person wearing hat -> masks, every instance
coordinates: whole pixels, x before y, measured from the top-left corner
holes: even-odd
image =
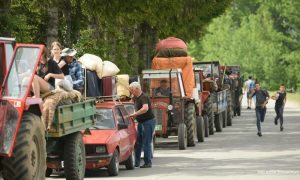
[[[75,56],[77,52],[75,49],[66,48],[62,50],[61,55],[64,59],[64,60],[69,67],[69,73],[72,79],[73,87],[73,89],[80,91],[84,90],[83,89],[84,82],[83,73],[81,65],[74,57]]]

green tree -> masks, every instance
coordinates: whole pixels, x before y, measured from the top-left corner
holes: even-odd
[[[63,46],[77,48],[79,55],[85,53],[93,53],[105,60],[110,60],[117,64],[121,69],[121,73],[139,73],[142,69],[150,67],[151,61],[154,54],[155,45],[159,39],[165,38],[169,36],[176,36],[188,41],[200,38],[203,34],[203,28],[209,23],[211,19],[218,16],[224,12],[232,0],[216,0],[212,1],[202,0],[147,0],[143,1],[131,0],[126,1],[120,0],[48,0],[17,0],[15,1],[5,0],[5,5],[10,9],[5,13],[0,15],[0,19],[1,23],[0,32],[9,32],[12,36],[16,37],[18,42],[39,43],[44,43],[49,46],[53,40],[57,40],[61,42]]]
[[[290,0],[284,1],[281,0],[271,1],[258,0],[254,1],[246,1],[242,0],[233,2],[231,7],[227,10],[225,14],[213,20],[211,24],[207,27],[207,32],[203,38],[198,41],[194,41],[189,44],[191,54],[199,60],[206,60],[217,59],[226,64],[240,64],[245,75],[250,75],[254,76],[267,87],[271,89],[277,89],[280,83],[284,83],[291,87],[295,87],[300,78],[296,71],[299,67],[299,33],[299,2]]]

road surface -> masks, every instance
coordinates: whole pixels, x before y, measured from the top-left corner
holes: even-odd
[[[206,138],[204,143],[198,143],[196,146],[183,151],[177,150],[177,144],[171,141],[175,139],[167,139],[168,143],[159,144],[155,151],[153,163],[153,167],[148,169],[125,170],[125,167],[122,166],[118,177],[110,177],[110,179],[131,180],[174,180],[178,179],[199,180],[286,180],[300,180],[300,107],[295,104],[288,102],[284,112],[284,132],[279,132],[279,126],[274,126],[274,101],[269,101],[268,108],[265,121],[262,126],[263,137],[258,137],[256,128],[255,115],[254,110],[247,110],[243,107],[242,116],[233,119],[233,126],[224,128],[222,133],[216,133],[208,138]],[[105,179],[109,177],[104,169],[89,175],[84,179]],[[57,175],[47,179],[57,180],[65,178],[61,175]]]

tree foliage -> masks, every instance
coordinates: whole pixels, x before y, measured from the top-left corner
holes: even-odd
[[[300,2],[292,0],[276,0],[272,1],[258,0],[249,1],[243,0],[239,1],[235,0],[225,14],[213,20],[211,24],[207,27],[205,36],[198,41],[193,41],[189,44],[191,54],[198,60],[206,60],[217,59],[226,64],[237,64],[241,65],[245,75],[252,75],[270,89],[277,89],[280,83],[286,84],[289,88],[296,87],[300,80],[300,75],[296,72],[299,68],[300,56],[299,57],[300,50],[299,41],[300,33],[299,29],[300,25]]]
[[[98,55],[104,60],[110,60],[117,64],[120,68],[122,73],[138,73],[144,68],[150,67],[151,61],[154,54],[154,47],[158,40],[171,36],[176,36],[188,41],[200,38],[203,34],[203,28],[210,22],[212,18],[216,17],[223,13],[232,0],[215,0],[211,1],[203,0],[145,0],[143,1],[135,0],[45,0],[6,0],[1,9],[8,9],[3,6],[9,7],[8,11],[0,15],[0,34],[15,36],[18,42],[35,43],[47,43],[48,46],[55,39],[59,40],[65,47],[75,47],[79,52],[78,57],[84,53],[92,53]]]

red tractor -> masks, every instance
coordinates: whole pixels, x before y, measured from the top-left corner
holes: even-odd
[[[193,68],[192,58],[187,55],[187,46],[183,40],[175,37],[170,37],[158,42],[156,46],[156,55],[152,61],[152,69],[143,71],[143,75],[142,86],[144,91],[150,95],[153,111],[157,120],[155,132],[157,136],[161,136],[166,138],[169,136],[178,136],[178,141],[179,149],[186,149],[187,146],[196,146],[196,138],[200,142],[204,142],[204,124],[202,114],[201,98],[197,92]]]
[[[203,114],[208,117],[209,127],[209,134],[214,134],[214,126],[217,132],[221,132],[223,128],[227,126],[227,125],[231,125],[232,117],[228,115],[231,113],[228,110],[228,91],[223,85],[222,79],[222,75],[220,71],[220,66],[218,61],[212,61],[210,62],[193,62],[194,69],[202,72],[203,76],[203,89],[204,97],[207,97],[204,102],[203,109]]]
[[[46,169],[48,165],[48,171],[58,166],[64,168],[66,179],[79,180],[84,178],[85,166],[85,150],[82,138],[82,134],[80,131],[92,126],[94,122],[95,110],[95,100],[93,99],[66,105],[61,105],[56,108],[52,126],[52,131],[45,133],[45,124],[41,121],[42,109],[42,99],[32,97],[31,90],[31,85],[45,45],[21,44],[16,44],[14,51],[9,57],[8,53],[12,52],[10,47],[4,54],[3,47],[7,47],[1,40],[1,52],[2,72],[5,76],[1,89],[0,106],[0,146],[1,166],[3,178],[11,180],[27,179],[40,180],[45,179]],[[9,61],[6,57],[11,58],[10,66],[2,65]]]
[[[225,73],[223,73],[225,77],[224,80],[224,86],[229,86],[228,89],[230,89],[231,95],[231,101],[232,115],[234,116],[238,115],[239,117],[241,114],[241,106],[243,94],[242,90],[243,86],[243,80],[241,76],[241,70],[239,65],[223,65],[225,66],[221,66],[221,70]]]
[[[211,135],[214,134],[213,126],[214,128],[213,115],[212,102],[210,98],[210,92],[212,92],[212,88],[214,87],[211,87],[209,82],[205,81],[204,80],[203,70],[202,70],[199,68],[194,68],[195,81],[197,90],[198,90],[199,97],[201,97],[201,100],[198,106],[199,106],[199,111],[197,112],[202,112],[202,116],[204,125],[204,136],[207,137],[211,134]]]
[[[187,146],[195,146],[196,142],[195,141],[197,136],[199,142],[204,141],[204,125],[203,120],[201,116],[201,111],[199,111],[199,107],[197,104],[200,99],[196,98],[188,97],[185,90],[183,78],[181,69],[164,69],[162,70],[145,70],[141,73],[143,74],[142,80],[143,90],[149,94],[151,100],[152,108],[156,118],[157,122],[156,121],[155,135],[158,137],[162,137],[166,138],[170,136],[178,136],[178,145],[180,150],[186,149]],[[168,94],[158,94],[157,91],[162,81],[167,81],[169,88]]]

